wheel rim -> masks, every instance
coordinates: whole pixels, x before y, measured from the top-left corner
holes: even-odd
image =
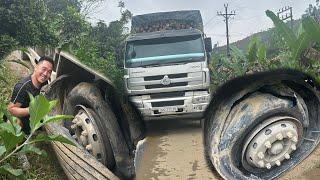
[[[281,116],[277,117],[273,117],[265,121],[259,125],[250,133],[248,137],[245,141],[244,146],[242,152],[242,164],[246,165],[247,164],[252,167],[256,168],[265,169],[270,169],[275,166],[280,166],[283,161],[290,159],[290,155],[295,151],[299,143],[301,138],[302,128],[300,121],[295,118],[286,116]]]
[[[103,139],[101,135],[93,117],[95,117],[93,111],[81,105],[77,105],[77,109],[78,109],[77,113],[72,121],[71,129],[73,129],[75,133],[73,136],[73,138],[98,160],[103,163],[107,162],[106,161],[106,155],[104,150],[105,148],[103,144]]]

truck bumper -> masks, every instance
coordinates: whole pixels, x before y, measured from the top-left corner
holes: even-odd
[[[196,112],[194,113],[184,113],[178,114],[172,115],[174,114],[168,115],[151,116],[145,116],[144,119],[145,121],[162,120],[166,119],[166,120],[170,119],[168,120],[181,119],[200,119],[204,117],[204,112]]]
[[[152,98],[152,95],[132,96],[131,100],[136,106],[142,114],[145,120],[154,119],[165,119],[172,118],[177,119],[177,118],[181,119],[186,118],[197,118],[202,117],[204,112],[208,105],[211,99],[210,93],[205,90],[203,91],[193,91],[185,92],[184,96],[179,97],[159,98]]]

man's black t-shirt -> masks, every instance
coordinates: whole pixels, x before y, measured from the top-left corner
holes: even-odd
[[[30,101],[29,97],[28,92],[32,94],[34,96],[38,95],[40,92],[41,86],[40,88],[36,88],[33,84],[31,79],[31,75],[28,76],[20,80],[14,87],[13,92],[11,98],[11,102],[14,103],[21,103],[21,108],[24,108],[29,107],[29,103]],[[30,132],[29,120],[29,116],[25,116],[27,117],[22,117],[20,118],[23,124],[22,130],[27,134],[31,133]]]

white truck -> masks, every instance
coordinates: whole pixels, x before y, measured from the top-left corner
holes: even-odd
[[[140,15],[132,17],[132,32],[126,41],[126,48],[124,62],[125,74],[124,79],[128,96],[142,114],[145,120],[165,118],[198,118],[202,117],[205,110],[210,101],[210,94],[209,90],[210,82],[210,75],[208,65],[208,60],[212,50],[211,39],[206,37],[203,31],[203,26],[200,11],[194,10],[182,11],[164,12]]]

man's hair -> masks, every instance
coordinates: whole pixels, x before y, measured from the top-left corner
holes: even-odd
[[[54,67],[54,62],[52,58],[47,56],[43,56],[38,60],[37,64],[41,63],[42,61],[46,61],[52,64],[52,67]]]

